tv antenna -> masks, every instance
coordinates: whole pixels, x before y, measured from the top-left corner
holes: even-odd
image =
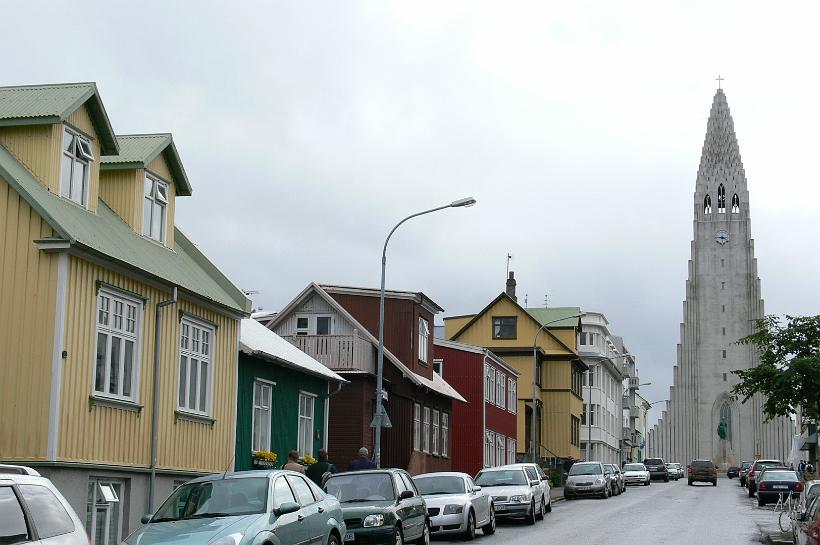
[[[505,278],[509,278],[509,267],[511,259],[513,259],[513,255],[511,253],[507,253],[506,258],[506,274]]]

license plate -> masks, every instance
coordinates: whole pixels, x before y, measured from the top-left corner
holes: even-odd
[[[774,484],[773,489],[788,489],[788,486],[782,485],[775,485]]]
[[[504,505],[496,505],[495,508],[496,511],[502,511],[506,510],[506,506]]]
[[[352,532],[347,532],[344,537],[344,541],[347,542],[356,540],[355,539],[355,534]]]

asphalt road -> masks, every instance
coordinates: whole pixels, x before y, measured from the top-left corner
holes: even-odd
[[[710,484],[696,483],[690,487],[684,479],[667,483],[653,481],[651,486],[629,487],[626,493],[606,500],[596,499],[584,499],[556,502],[551,513],[532,527],[517,521],[500,522],[495,536],[484,536],[480,531],[474,543],[482,545],[535,545],[550,543],[567,545],[731,545],[769,543],[767,536],[778,533],[777,514],[773,512],[773,507],[758,508],[754,498],[748,498],[736,479],[720,478],[716,488]],[[436,542],[445,543],[440,537]]]

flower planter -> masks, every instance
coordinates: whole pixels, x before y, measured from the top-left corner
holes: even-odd
[[[272,469],[276,469],[276,462],[262,459],[254,457],[252,460],[252,467],[255,469],[268,470]]]

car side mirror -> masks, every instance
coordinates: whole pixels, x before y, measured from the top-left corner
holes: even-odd
[[[146,514],[142,516],[140,520],[142,524],[148,524],[151,520],[153,517],[153,515],[151,514]]]
[[[545,475],[541,477],[542,482],[543,481],[547,481],[549,480],[549,476]]]
[[[274,511],[277,516],[279,516],[295,512],[301,509],[300,505],[294,502],[288,501],[284,502]]]
[[[482,487],[478,485],[474,485],[473,487],[473,491],[476,492],[478,492],[482,490]]]
[[[531,482],[530,480],[530,485],[533,486],[538,486],[540,483],[540,481],[536,480],[532,480]]]
[[[412,491],[408,490],[403,490],[399,495],[399,501],[400,501],[414,497],[414,493]]]

